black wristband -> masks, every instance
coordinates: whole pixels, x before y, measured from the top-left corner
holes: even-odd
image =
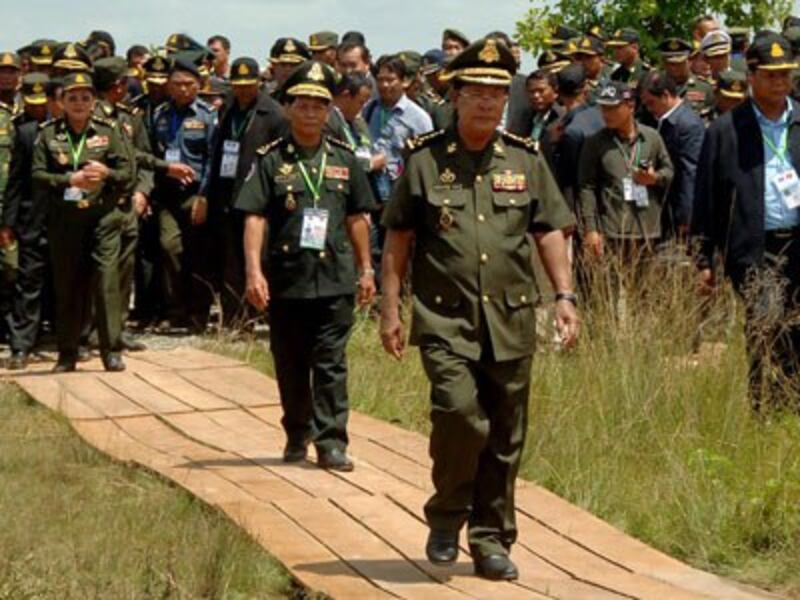
[[[578,298],[574,293],[570,293],[560,292],[561,293],[556,293],[555,298],[556,302],[564,300],[570,302],[577,308],[578,302]]]

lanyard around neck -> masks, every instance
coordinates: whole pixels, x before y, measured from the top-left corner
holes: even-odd
[[[315,209],[321,197],[321,190],[327,163],[327,154],[322,147],[322,159],[316,184],[311,179],[302,160],[298,161],[298,167],[300,171],[307,189],[311,193]]]
[[[73,165],[73,170],[76,171],[78,170],[79,161],[85,145],[88,131],[84,130],[76,149],[71,133],[67,130],[67,137],[68,143]]]

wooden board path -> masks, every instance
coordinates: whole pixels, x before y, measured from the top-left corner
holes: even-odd
[[[170,351],[150,351],[127,358],[128,370],[120,374],[104,373],[98,360],[82,365],[80,372],[56,376],[49,373],[50,364],[37,364],[25,373],[0,372],[0,378],[14,382],[40,403],[65,415],[84,440],[115,459],[141,465],[176,483],[231,518],[307,586],[336,598],[469,599],[684,599],[717,598],[740,600],[776,597],[698,570],[656,551],[540,487],[521,480],[517,495],[520,539],[512,554],[522,573],[515,583],[492,583],[474,577],[466,548],[454,568],[433,567],[423,556],[427,532],[421,509],[431,489],[426,439],[362,414],[352,414],[350,452],[357,464],[354,473],[331,473],[317,469],[311,461],[297,465],[283,465],[279,402],[276,382],[237,361],[186,347]]]

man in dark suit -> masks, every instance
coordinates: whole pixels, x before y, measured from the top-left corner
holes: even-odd
[[[657,122],[657,128],[663,139],[674,168],[674,178],[668,194],[664,212],[662,216],[662,240],[678,237],[683,239],[688,233],[693,202],[697,164],[705,133],[705,125],[688,104],[681,99],[678,84],[672,77],[661,71],[650,71],[643,79],[640,90],[642,102]]]
[[[723,252],[726,272],[744,302],[746,310],[745,331],[750,362],[750,389],[752,406],[755,411],[783,406],[800,412],[797,377],[798,369],[797,353],[800,348],[800,327],[792,317],[797,312],[800,287],[800,125],[800,105],[789,98],[792,85],[792,70],[797,67],[789,43],[776,33],[757,38],[746,54],[752,97],[733,110],[723,115],[708,129],[699,164],[692,231],[697,240],[701,290],[708,292],[714,287],[713,261],[715,250]]]

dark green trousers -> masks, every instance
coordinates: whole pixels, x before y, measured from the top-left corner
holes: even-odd
[[[131,298],[133,291],[134,276],[136,260],[136,253],[139,234],[138,219],[135,211],[129,201],[128,206],[121,208],[122,218],[120,238],[119,270],[120,288],[121,326],[123,330],[128,319]]]
[[[456,532],[467,522],[470,546],[475,556],[506,553],[516,540],[517,533],[514,509],[514,485],[518,472],[526,433],[532,357],[502,362],[487,360],[473,361],[455,354],[446,347],[426,346],[421,348],[422,364],[431,383],[431,421],[430,454],[433,461],[432,476],[435,492],[425,506],[426,518],[430,528]]]
[[[120,351],[120,292],[118,263],[120,248],[120,234],[123,218],[122,212],[115,207],[93,206],[85,209],[57,204],[49,212],[48,237],[50,246],[56,301],[56,323],[59,355],[66,359],[74,360],[77,356],[80,335],[84,320],[88,318],[86,312],[93,302],[100,349],[103,356]]]
[[[310,299],[276,299],[270,303],[270,340],[283,411],[282,423],[290,444],[312,441],[319,450],[345,449],[348,443],[347,428],[348,412],[346,347],[353,322],[354,297],[350,295]]]

